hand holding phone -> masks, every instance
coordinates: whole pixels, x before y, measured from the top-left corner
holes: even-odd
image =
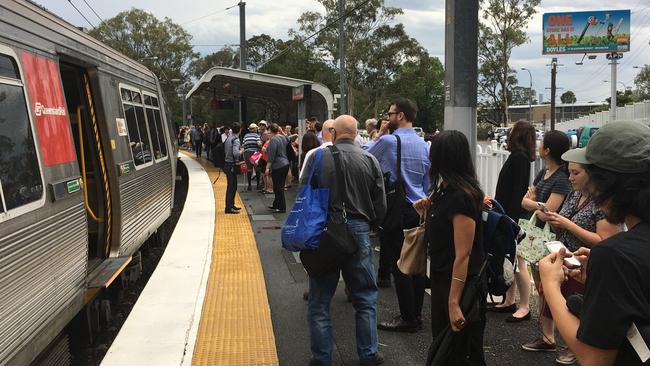
[[[538,209],[542,211],[542,212],[546,214],[549,213],[549,209],[547,207],[545,203],[541,202],[537,202]]]
[[[551,253],[557,253],[559,252],[561,248],[565,248],[566,251],[569,252],[561,241],[550,241],[544,244],[546,245],[546,246]],[[581,263],[575,257],[571,256],[572,257],[567,257],[562,259],[570,265],[566,266],[570,269],[576,269],[581,267]]]

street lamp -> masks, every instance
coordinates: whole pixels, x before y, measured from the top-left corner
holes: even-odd
[[[528,119],[531,123],[532,121],[532,74],[528,68],[522,67],[521,70],[524,70],[528,72],[529,74],[529,81],[530,79],[529,88],[529,93],[528,91],[529,97],[529,117]]]

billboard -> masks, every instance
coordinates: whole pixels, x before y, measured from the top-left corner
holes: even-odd
[[[553,13],[544,13],[543,18],[543,54],[573,54],[596,53],[625,52],[630,51],[630,10],[609,10],[607,11],[567,12]]]

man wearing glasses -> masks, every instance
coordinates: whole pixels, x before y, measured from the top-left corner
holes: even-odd
[[[384,174],[387,194],[390,186],[403,187],[404,195],[395,195],[405,201],[393,205],[389,204],[384,227],[380,232],[380,262],[387,264],[379,267],[382,272],[378,273],[378,286],[383,287],[390,287],[390,270],[393,276],[400,310],[400,314],[390,320],[378,323],[378,328],[387,331],[416,332],[422,328],[421,312],[423,303],[426,277],[405,275],[397,267],[404,239],[402,229],[415,228],[419,223],[419,217],[412,205],[415,201],[425,197],[430,185],[428,174],[429,169],[428,144],[416,134],[412,125],[417,113],[417,105],[407,98],[398,98],[391,102],[387,121],[382,122],[377,138],[364,145],[364,149],[376,157],[380,164]],[[401,220],[401,227],[387,229],[387,223]],[[400,161],[401,168],[397,172],[398,160],[398,138],[401,152]],[[399,178],[402,185],[394,185]]]

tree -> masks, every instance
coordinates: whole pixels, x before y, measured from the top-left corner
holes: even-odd
[[[479,26],[479,93],[482,99],[481,108],[492,112],[484,115],[486,121],[495,124],[508,123],[508,96],[512,87],[516,82],[514,75],[514,70],[510,68],[509,61],[512,50],[516,47],[526,43],[529,39],[525,32],[526,26],[529,21],[536,12],[535,8],[542,0],[482,0],[483,19]]]
[[[536,91],[527,87],[516,86],[510,90],[509,101],[509,105],[528,105],[529,103],[533,104],[537,104],[537,101],[535,97]]]
[[[184,68],[191,59],[198,55],[193,51],[191,44],[192,37],[179,25],[166,18],[162,21],[158,20],[155,16],[140,9],[133,9],[119,13],[115,17],[108,19],[89,32],[90,35],[111,46],[131,58],[142,63],[159,77],[163,93],[172,113],[172,120],[179,121],[182,117],[178,93],[179,87],[189,85],[189,76]]]
[[[195,78],[199,78],[211,68],[216,66],[237,68],[239,65],[239,53],[231,47],[225,47],[216,52],[197,59],[192,61],[188,69],[190,75]]]
[[[637,100],[635,96],[631,90],[627,89],[624,91],[617,91],[616,103],[617,107],[622,107],[628,104],[630,104],[636,102]],[[611,97],[607,97],[609,98],[606,98],[607,105],[611,105]]]
[[[561,95],[560,99],[563,104],[572,104],[576,103],[577,100],[575,94],[571,91],[570,90],[565,92]]]
[[[346,78],[348,86],[348,113],[354,114],[360,119],[367,115],[372,115],[378,108],[378,101],[385,99],[386,89],[403,63],[409,60],[415,61],[425,55],[421,46],[406,34],[402,24],[391,25],[397,15],[402,14],[402,9],[384,6],[384,0],[350,0],[346,2],[345,36]],[[298,40],[306,40],[309,35],[320,32],[308,45],[318,57],[325,60],[332,69],[337,70],[339,52],[338,29],[334,22],[340,17],[337,0],[319,0],[325,9],[324,15],[318,12],[305,12],[298,19],[299,27],[298,31],[290,30],[290,34]],[[368,106],[357,114],[357,106]]]
[[[644,65],[641,69],[635,78],[634,82],[637,88],[636,92],[638,100],[645,100],[650,99],[650,65]]]

